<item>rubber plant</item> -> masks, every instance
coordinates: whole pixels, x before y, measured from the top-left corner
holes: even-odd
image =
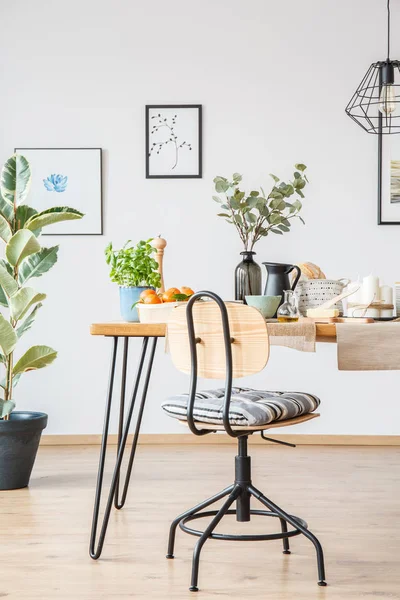
[[[4,258],[0,258],[0,305],[6,310],[0,310],[0,365],[4,366],[5,376],[1,382],[0,419],[7,419],[14,408],[13,389],[23,373],[45,367],[54,361],[57,355],[56,351],[50,347],[42,345],[33,346],[15,361],[15,349],[20,338],[30,329],[46,295],[37,291],[30,285],[32,279],[42,276],[57,262],[58,246],[41,247],[39,237],[43,228],[52,224],[84,217],[82,213],[70,207],[55,207],[39,212],[25,203],[31,183],[31,169],[27,160],[23,155],[14,154],[2,167],[0,182],[0,237],[5,245]]]

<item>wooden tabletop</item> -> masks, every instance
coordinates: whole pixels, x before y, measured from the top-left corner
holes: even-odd
[[[90,330],[91,335],[126,337],[165,337],[166,329],[166,324],[149,324],[141,323],[117,322],[113,322],[95,323],[91,325]],[[336,338],[336,326],[332,323],[317,323],[316,326],[317,341],[322,342],[335,342]]]

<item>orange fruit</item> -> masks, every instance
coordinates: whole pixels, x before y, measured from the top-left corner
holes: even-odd
[[[154,295],[156,295],[156,291],[152,289],[147,289],[143,291],[142,291],[139,298],[141,302],[144,302],[145,298]]]
[[[194,291],[189,287],[184,286],[180,288],[181,295],[182,294],[186,294],[184,295],[190,296],[194,294]]]
[[[181,293],[179,289],[177,288],[170,288],[164,292],[162,296],[162,301],[165,302],[175,302],[176,300],[174,296]]]
[[[149,294],[144,297],[143,302],[145,304],[160,304],[163,302],[162,301],[157,294],[153,293],[155,294]]]

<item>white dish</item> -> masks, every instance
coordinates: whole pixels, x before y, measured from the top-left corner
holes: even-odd
[[[167,302],[169,303],[157,304],[138,304],[137,306],[139,317],[139,321],[142,323],[167,323],[170,316],[172,310],[176,307],[188,303],[186,302]]]

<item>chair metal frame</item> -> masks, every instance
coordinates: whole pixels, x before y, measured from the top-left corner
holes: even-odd
[[[302,534],[312,542],[316,550],[318,571],[318,586],[326,586],[323,550],[319,540],[308,529],[307,523],[298,517],[287,513],[268,498],[251,483],[251,458],[248,454],[248,437],[253,432],[233,430],[229,421],[229,413],[232,390],[233,370],[232,350],[231,346],[235,341],[231,336],[227,306],[219,296],[209,291],[202,291],[193,295],[188,302],[186,309],[186,315],[191,363],[190,388],[187,409],[187,424],[194,435],[200,436],[215,432],[213,430],[199,429],[196,425],[193,414],[196,396],[198,373],[197,346],[202,340],[196,336],[193,309],[194,303],[204,297],[211,299],[218,305],[221,315],[226,367],[225,390],[223,409],[223,426],[228,435],[238,439],[238,454],[235,458],[235,479],[233,484],[175,518],[170,527],[167,555],[167,559],[173,559],[177,525],[185,532],[199,537],[193,552],[192,571],[190,591],[198,592],[199,563],[201,551],[207,539],[250,541],[283,539],[283,554],[290,554],[289,538]],[[281,529],[279,533],[251,535],[243,535],[214,533],[215,529],[225,515],[234,515],[239,522],[249,522],[252,514],[279,518]],[[187,522],[205,517],[214,517],[203,531],[189,528]],[[250,497],[256,498],[268,511],[250,508]],[[216,510],[202,511],[207,507],[227,497],[221,507]],[[263,436],[271,441],[288,444]],[[236,500],[236,509],[230,508]],[[294,529],[288,530],[289,523]]]

